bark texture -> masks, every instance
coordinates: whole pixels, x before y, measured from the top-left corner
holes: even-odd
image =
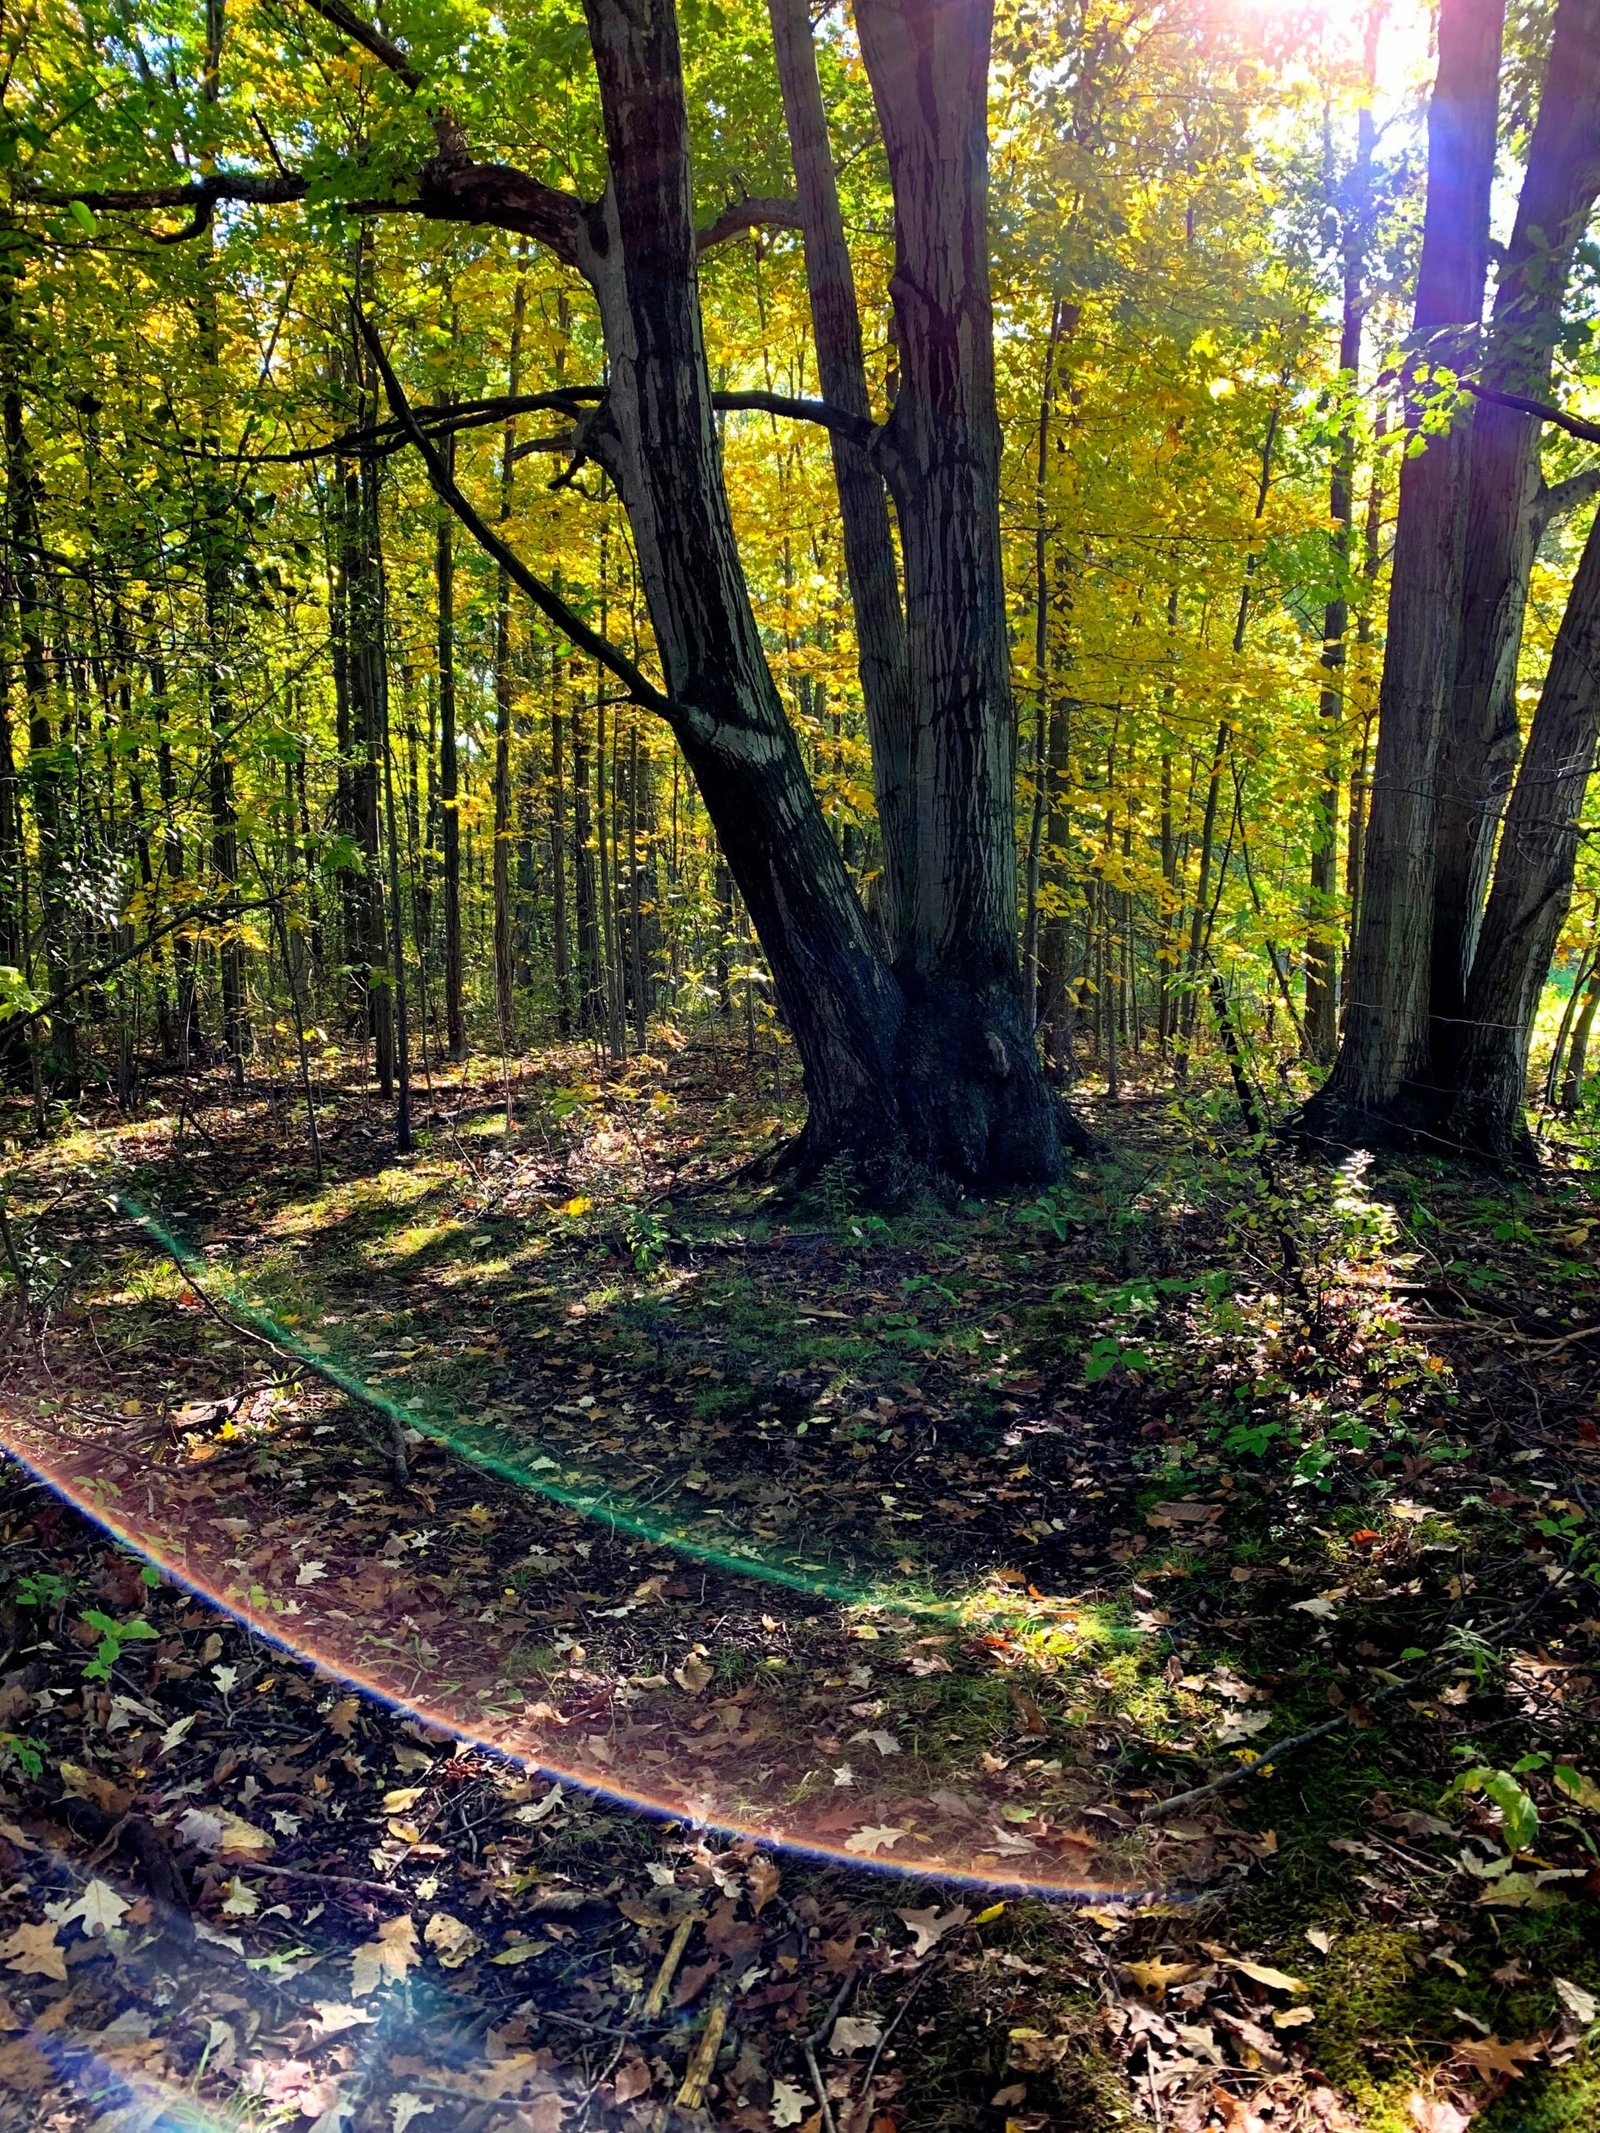
[[[1460,1050],[1459,1090],[1450,1119],[1451,1136],[1460,1144],[1500,1159],[1519,1153],[1527,1142],[1521,1117],[1533,1018],[1571,896],[1580,812],[1600,730],[1600,521],[1597,517],[1580,559],[1505,822],[1466,1003],[1467,1028]]]
[[[882,476],[863,446],[834,429],[830,441],[840,507],[843,550],[856,628],[859,669],[871,748],[875,796],[884,856],[879,916],[892,951],[899,940],[903,914],[915,899],[916,840],[910,751],[912,718],[906,637],[888,503]],[[854,279],[837,188],[807,0],[768,0],[803,233],[808,290],[822,396],[828,404],[869,421],[871,409]]]
[[[1428,981],[1433,907],[1433,852],[1441,729],[1455,669],[1471,427],[1459,418],[1403,463],[1364,871],[1361,919],[1352,954],[1345,1035],[1332,1075],[1304,1114],[1307,1131],[1337,1135],[1426,1122],[1432,1103]],[[1407,377],[1413,424],[1420,420],[1415,365],[1466,372],[1474,352],[1487,268],[1490,192],[1494,168],[1503,0],[1442,0],[1437,77],[1428,115],[1429,175],[1413,334],[1416,355]]]
[[[1511,782],[1519,741],[1514,691],[1533,559],[1543,522],[1537,419],[1482,398],[1474,404],[1458,654],[1441,749],[1435,864],[1431,990],[1438,1060],[1448,1078],[1459,1043],[1497,826]],[[1498,392],[1545,398],[1574,255],[1600,188],[1600,0],[1560,0],[1514,228],[1502,263],[1480,379]]]

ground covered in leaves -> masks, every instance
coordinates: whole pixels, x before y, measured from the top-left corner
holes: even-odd
[[[1034,1203],[869,1212],[843,1172],[788,1203],[738,1167],[784,1120],[715,1050],[688,1048],[603,1079],[576,1053],[525,1062],[511,1094],[467,1076],[430,1091],[413,1155],[393,1158],[387,1117],[354,1082],[325,1090],[319,1180],[283,1092],[158,1089],[132,1117],[83,1109],[40,1146],[11,1118],[6,1191],[17,1268],[4,1284],[0,1598],[0,2125],[34,2128],[299,2127],[318,2133],[692,2126],[863,2133],[940,2128],[1546,2133],[1594,2125],[1600,1814],[1596,1203],[1588,1174],[1554,1169],[1535,1188],[1423,1167],[1314,1166],[1237,1142],[1221,1098],[1139,1099],[1095,1118],[1106,1152]]]

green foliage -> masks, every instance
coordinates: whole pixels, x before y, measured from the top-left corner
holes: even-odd
[[[84,1668],[85,1680],[109,1681],[126,1645],[138,1641],[155,1641],[160,1633],[143,1617],[134,1617],[120,1623],[100,1610],[87,1610],[82,1618],[84,1625],[98,1634],[100,1640],[93,1655]]]

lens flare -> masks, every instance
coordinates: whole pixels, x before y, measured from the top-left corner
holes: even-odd
[[[937,1646],[966,1640],[965,1662],[1002,1710],[1011,1700],[1041,1744],[1049,1728],[1007,1669],[1026,1660],[1019,1607],[910,1599],[705,1542],[537,1471],[534,1452],[484,1448],[366,1384],[350,1366],[313,1352],[234,1283],[225,1284],[229,1308],[342,1390],[529,1493],[563,1527],[596,1536],[573,1544],[587,1584],[613,1579],[614,1591],[570,1591],[571,1564],[546,1563],[563,1574],[547,1606],[506,1586],[485,1557],[452,1564],[448,1585],[406,1549],[394,1501],[373,1522],[349,1494],[293,1503],[273,1461],[219,1473],[213,1462],[159,1460],[139,1441],[139,1424],[109,1417],[62,1427],[39,1415],[0,1411],[0,1444],[64,1500],[170,1579],[298,1661],[442,1734],[625,1810],[859,1869],[1087,1903],[1149,1903],[1183,1885],[1186,1842],[1173,1832],[1134,1831],[1114,1812],[1091,1835],[1081,1826],[1088,1788],[1042,1753],[990,1754],[962,1733],[936,1736],[936,1693],[911,1706],[910,1727],[932,1729],[903,1745],[882,1718],[873,1676],[954,1674]],[[744,1675],[718,1676],[718,1653],[695,1643],[664,1577],[637,1578],[626,1542],[673,1550],[703,1573],[697,1620],[745,1624]],[[791,1633],[805,1668],[744,1688],[759,1624]],[[184,1266],[220,1273],[124,1192],[116,1202]],[[791,1590],[810,1610],[784,1626],[759,1612],[748,1583]],[[587,1644],[614,1645],[609,1665],[588,1666]],[[582,1636],[555,1632],[556,1619],[574,1622]]]

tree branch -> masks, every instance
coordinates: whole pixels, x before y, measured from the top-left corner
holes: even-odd
[[[1570,414],[1560,407],[1519,395],[1507,393],[1464,379],[1460,382],[1464,389],[1478,399],[1551,423],[1573,436],[1587,442],[1600,443],[1600,424]]]
[[[1533,505],[1533,520],[1537,536],[1541,538],[1550,525],[1573,512],[1600,493],[1600,462],[1553,484],[1542,485]]]
[[[355,320],[381,376],[392,411],[421,456],[436,494],[538,609],[580,648],[620,680],[633,701],[667,719],[675,727],[701,725],[700,715],[673,700],[654,685],[622,651],[588,625],[552,588],[539,579],[480,516],[453,478],[447,466],[423,430],[391,366],[380,339],[364,311],[352,304]]]
[[[203,234],[212,221],[217,204],[224,201],[271,205],[303,200],[309,188],[307,179],[290,171],[271,176],[249,173],[216,172],[178,184],[119,190],[78,189],[71,192],[37,190],[27,196],[44,205],[67,205],[75,199],[93,211],[112,213],[149,212],[180,208],[190,210],[190,223],[176,231],[156,233],[155,241],[164,245],[178,243]]]
[[[710,224],[702,225],[696,232],[697,250],[702,253],[741,232],[761,226],[773,226],[799,230],[802,226],[799,203],[794,199],[767,197],[749,197],[727,204]]]
[[[500,396],[412,410],[416,423],[431,436],[444,436],[499,423],[524,413],[551,412],[576,415],[585,405],[603,400],[606,388],[598,386],[571,386],[537,394]],[[411,442],[410,433],[396,418],[362,428],[343,431],[328,441],[287,451],[252,455],[251,464],[303,465],[328,456],[389,456]]]
[[[391,71],[414,93],[423,86],[424,77],[413,65],[403,50],[372,26],[366,23],[340,0],[304,0],[304,4]]]
[[[786,418],[814,423],[848,440],[870,456],[876,447],[881,447],[886,434],[883,428],[868,417],[854,414],[823,401],[756,390],[713,393],[712,405],[720,411],[760,411]]]

